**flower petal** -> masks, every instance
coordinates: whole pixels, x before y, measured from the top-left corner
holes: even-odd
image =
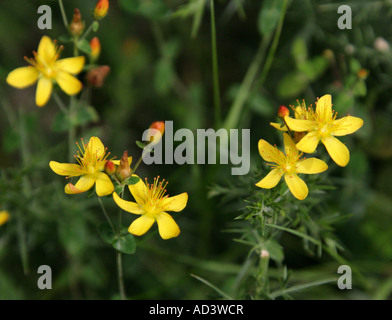
[[[298,200],[302,200],[306,198],[308,194],[308,188],[305,182],[295,174],[285,174],[285,180],[291,192]]]
[[[296,144],[296,148],[301,151],[305,153],[313,153],[316,149],[318,145],[319,141],[319,137],[316,131],[312,131],[308,133]]]
[[[65,72],[73,74],[77,74],[81,72],[85,63],[85,57],[83,56],[77,56],[79,57],[75,57],[67,58],[56,61],[54,68],[57,70],[65,71]]]
[[[298,149],[297,149],[295,144],[291,137],[286,133],[283,133],[284,139],[284,144],[285,152],[287,156],[290,155],[294,156],[298,154]]]
[[[55,161],[50,161],[49,165],[52,170],[57,174],[59,175],[71,177],[75,176],[79,176],[83,173],[80,166],[77,164],[59,163]]]
[[[328,120],[332,118],[332,98],[330,94],[327,94],[323,96],[316,102],[316,112],[321,120]]]
[[[8,211],[2,210],[4,211],[0,211],[0,226],[4,224],[10,219],[10,215]]]
[[[75,194],[84,192],[88,190],[94,185],[95,181],[94,177],[91,175],[83,175],[74,186],[70,183],[65,186],[65,193],[70,194]]]
[[[274,123],[270,122],[270,125],[276,129],[280,130],[281,131],[288,131],[288,130],[285,124],[284,123],[282,127],[282,124],[278,123]]]
[[[140,236],[146,233],[151,227],[155,221],[155,219],[151,217],[146,215],[142,215],[142,216],[133,221],[131,225],[129,226],[128,231],[130,233],[137,236]]]
[[[40,107],[44,106],[48,101],[51,95],[52,91],[53,85],[51,80],[44,77],[43,77],[38,80],[38,82],[36,92],[36,105]]]
[[[108,175],[102,172],[100,172],[96,174],[96,192],[98,196],[103,196],[111,194],[114,190],[114,187],[112,182]]]
[[[99,138],[94,136],[92,137],[91,137],[89,141],[85,147],[85,152],[84,159],[88,161],[90,161],[93,159],[101,158],[104,154],[105,152],[105,148],[103,144]]]
[[[6,79],[7,83],[12,86],[21,89],[27,87],[35,83],[38,79],[39,73],[36,68],[35,68],[31,66],[30,66],[18,68],[9,73]]]
[[[78,93],[79,93],[82,88],[82,84],[79,80],[69,73],[61,71],[56,74],[56,80],[60,87],[66,94],[70,95],[74,95]]]
[[[285,155],[279,150],[275,147],[270,144],[266,141],[262,139],[260,139],[258,143],[258,147],[259,153],[261,156],[265,161],[278,163],[281,158]]]
[[[143,180],[139,178],[140,180],[135,184],[134,185],[130,185],[128,186],[130,191],[132,195],[135,199],[138,204],[144,204],[147,198],[148,190],[148,189]],[[137,175],[133,175],[134,177],[138,177]]]
[[[273,170],[269,172],[267,176],[265,176],[262,180],[255,184],[259,187],[261,188],[270,189],[276,186],[280,180],[283,172],[279,169],[273,169]]]
[[[52,40],[47,36],[43,36],[41,39],[38,47],[36,59],[44,65],[48,64],[50,62],[54,61],[56,58],[56,48]]]
[[[122,209],[127,212],[140,215],[146,212],[142,209],[140,205],[134,202],[124,200],[119,197],[117,193],[114,192],[113,194],[113,198],[116,204]]]
[[[347,165],[349,161],[350,157],[349,151],[347,147],[340,141],[336,138],[332,136],[329,137],[322,140],[322,141],[326,148],[329,154],[336,164],[343,167]]]
[[[319,159],[315,158],[310,158],[304,160],[297,163],[296,168],[296,172],[298,173],[311,174],[315,174],[320,173],[328,169],[328,165],[323,161]]]
[[[180,234],[180,230],[177,224],[171,216],[165,212],[161,212],[160,214],[156,215],[156,219],[158,224],[159,233],[162,239],[166,240],[171,238],[176,237]]]
[[[334,124],[334,131],[331,133],[335,136],[342,136],[346,135],[351,134],[361,128],[364,122],[361,118],[351,116],[347,116],[340,119],[334,121],[333,126]]]
[[[310,131],[315,129],[316,125],[313,120],[294,119],[290,117],[286,116],[284,119],[289,128],[293,131],[301,132],[306,131]]]
[[[162,210],[165,211],[172,211],[177,212],[181,211],[186,207],[188,199],[188,194],[185,192],[176,196],[168,197],[162,200]]]

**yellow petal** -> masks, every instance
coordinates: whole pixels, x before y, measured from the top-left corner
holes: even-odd
[[[76,78],[69,73],[61,71],[56,74],[56,80],[60,87],[66,94],[70,95],[74,95],[78,93],[79,93],[82,88],[82,83]]]
[[[283,126],[279,123],[274,123],[270,122],[270,125],[275,128],[281,131],[288,131],[287,127],[285,126],[287,125],[283,125]]]
[[[285,174],[285,179],[287,186],[288,184],[289,189],[294,196],[295,197],[299,200],[302,200],[306,198],[308,194],[308,189],[306,183],[300,178],[295,174]]]
[[[351,116],[347,116],[337,120],[335,120],[333,124],[335,130],[331,133],[335,136],[342,136],[346,135],[351,134],[361,128],[364,122],[361,118]]]
[[[43,77],[38,80],[38,82],[36,92],[36,105],[40,107],[44,106],[48,101],[51,95],[52,91],[53,85],[51,80],[44,77]]]
[[[177,224],[171,216],[165,212],[163,212],[155,216],[158,224],[159,233],[162,239],[166,240],[171,238],[176,237],[180,234],[180,230]]]
[[[350,157],[349,151],[347,147],[340,141],[336,138],[332,136],[329,137],[322,140],[322,141],[326,148],[329,154],[336,164],[343,167],[347,165],[349,161]]]
[[[85,57],[83,56],[77,56],[79,57],[75,57],[67,58],[56,61],[54,68],[57,70],[65,71],[65,72],[73,74],[77,74],[81,72],[85,63]]]
[[[142,216],[133,221],[131,225],[129,226],[128,231],[130,233],[137,236],[140,236],[144,234],[150,229],[152,225],[155,221],[155,219],[151,217],[146,215],[142,215]]]
[[[172,211],[177,212],[181,211],[186,207],[188,199],[188,195],[185,191],[185,193],[171,197],[166,198],[162,200],[162,210],[165,211]]]
[[[65,193],[68,194],[76,194],[84,192],[88,190],[94,185],[95,181],[94,177],[90,175],[83,175],[74,186],[70,183],[65,186]]]
[[[7,83],[12,86],[21,89],[27,87],[35,83],[38,79],[39,73],[36,68],[35,68],[31,66],[30,66],[18,68],[9,73],[6,79]]]
[[[96,174],[96,192],[99,197],[111,194],[114,190],[114,187],[112,182],[108,175],[102,172],[100,172]]]
[[[316,149],[318,145],[319,141],[319,138],[317,132],[313,131],[312,131],[308,133],[296,144],[296,148],[301,151],[305,153],[313,153]]]
[[[296,166],[296,172],[298,173],[311,174],[315,174],[320,173],[328,169],[328,165],[323,161],[319,159],[315,158],[310,158],[299,162]]]
[[[40,41],[37,52],[37,54],[36,58],[38,62],[40,62],[45,65],[52,63],[56,58],[56,48],[54,44],[51,39],[47,36],[43,36]]]
[[[114,191],[113,196],[113,198],[116,204],[122,209],[127,212],[140,215],[144,213],[144,210],[142,210],[140,205],[134,202],[128,201],[121,199]]]
[[[332,99],[330,94],[329,94],[322,96],[316,103],[316,112],[321,120],[328,120],[332,118]]]
[[[90,161],[91,159],[95,159],[100,158],[103,156],[105,152],[105,148],[103,144],[99,138],[92,136],[86,146],[85,154],[84,158],[86,159],[84,160]]]
[[[301,132],[314,130],[316,126],[314,122],[315,121],[310,120],[294,119],[290,117],[286,116],[285,119],[286,123],[291,130],[294,131]]]
[[[270,189],[276,186],[280,180],[282,175],[282,170],[278,169],[273,169],[273,170],[269,172],[270,173],[255,185],[261,188]]]
[[[10,216],[8,211],[2,210],[4,211],[0,211],[0,226],[4,224],[9,220]]]
[[[138,204],[144,204],[147,198],[148,190],[148,189],[143,180],[141,178],[136,184],[128,186],[130,191],[132,195],[135,199]],[[134,177],[138,177],[137,175],[133,175]]]
[[[81,167],[77,164],[59,163],[55,161],[50,161],[49,165],[50,167],[55,173],[59,175],[71,177],[74,176],[80,176],[82,173]]]
[[[294,156],[298,154],[298,149],[297,149],[295,144],[291,137],[286,133],[283,133],[284,139],[284,143],[285,151],[286,155],[290,155]]]
[[[270,144],[266,141],[262,139],[260,139],[258,143],[258,147],[259,153],[261,156],[265,161],[278,163],[281,158],[285,155],[279,150],[275,147]]]

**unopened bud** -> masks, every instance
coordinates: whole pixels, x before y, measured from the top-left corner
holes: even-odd
[[[269,258],[270,255],[268,251],[264,249],[262,249],[260,253],[260,257],[263,258]]]
[[[72,35],[79,36],[81,35],[84,29],[84,24],[81,18],[81,14],[79,10],[80,9],[75,8],[74,11],[73,19],[70,24],[70,31]]]
[[[86,76],[86,80],[88,84],[88,85],[99,88],[103,86],[104,81],[106,77],[110,71],[110,67],[105,65],[106,66],[100,66],[93,69],[89,70]]]
[[[128,159],[128,152],[126,151],[124,151],[123,155],[120,161],[120,165],[117,167],[117,171],[116,173],[118,178],[122,181],[131,176],[131,172],[130,165]]]
[[[368,75],[368,71],[364,69],[360,69],[357,73],[358,78],[362,80],[365,80],[366,79]]]
[[[90,55],[92,62],[95,62],[98,58],[100,54],[101,50],[101,45],[99,40],[98,37],[93,37],[90,42],[90,45],[91,51]]]
[[[147,137],[149,137],[150,141],[150,144],[155,145],[160,141],[164,133],[165,129],[165,122],[163,121],[155,121],[150,125]]]
[[[282,105],[282,106],[279,107],[278,112],[278,117],[283,119],[285,116],[289,116],[290,112],[289,111],[286,107]]]
[[[112,175],[116,173],[117,167],[112,161],[108,160],[105,165],[105,173],[109,174],[107,175]]]
[[[4,224],[8,221],[10,217],[9,212],[4,210],[5,211],[0,211],[0,226]]]
[[[109,1],[107,0],[99,0],[96,5],[94,11],[94,16],[95,20],[99,20],[105,17],[107,14],[109,7]]]

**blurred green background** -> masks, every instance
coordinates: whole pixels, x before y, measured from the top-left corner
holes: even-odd
[[[392,25],[392,1],[305,1],[289,0],[281,33],[270,61],[265,53],[234,127],[251,129],[251,172],[244,177],[230,176],[230,166],[196,165],[141,165],[137,174],[150,178],[159,175],[170,181],[167,192],[172,195],[188,191],[189,201],[185,210],[173,215],[181,229],[181,236],[168,241],[159,238],[156,227],[138,240],[137,253],[123,257],[127,298],[135,299],[221,299],[218,293],[190,275],[196,275],[238,298],[248,298],[252,295],[238,289],[249,248],[233,239],[237,236],[226,230],[247,224],[235,219],[246,206],[247,191],[258,181],[254,171],[263,163],[257,151],[257,140],[263,139],[281,146],[280,136],[268,124],[276,119],[277,107],[305,100],[308,105],[326,93],[332,94],[334,107],[340,116],[351,114],[362,118],[365,124],[358,132],[342,139],[350,148],[351,160],[347,168],[340,168],[330,162],[329,181],[336,189],[324,193],[323,211],[342,217],[330,229],[344,249],[341,254],[358,269],[365,282],[353,275],[353,290],[339,290],[334,282],[292,294],[294,299],[391,299],[392,285],[392,160],[392,51],[390,46]],[[31,57],[43,34],[55,39],[66,33],[57,1],[4,1],[0,3],[0,168],[0,209],[7,209],[11,215],[10,221],[0,227],[0,299],[118,299],[114,250],[100,239],[96,228],[104,219],[96,199],[84,195],[68,196],[62,191],[66,181],[52,172],[48,165],[50,160],[67,162],[67,134],[58,122],[59,110],[53,99],[42,109],[34,105],[35,86],[20,90],[8,86],[4,80],[12,69],[26,65],[23,56]],[[126,149],[136,160],[142,152],[135,143],[154,120],[173,120],[175,130],[182,128],[196,129],[214,127],[214,94],[211,37],[210,0],[119,0],[110,2],[109,15],[101,22],[97,33],[103,49],[98,64],[111,66],[103,88],[89,88],[87,93],[96,112],[78,131],[78,137],[99,136],[112,155],[121,156]],[[228,115],[241,87],[245,75],[260,50],[272,48],[274,30],[268,30],[268,19],[276,20],[276,6],[270,6],[271,1],[241,0],[215,0],[215,9],[221,104],[223,120]],[[324,252],[320,258],[313,250],[306,250],[299,238],[284,233],[279,241],[284,253],[283,263],[291,274],[290,280],[293,285],[335,276],[339,263]],[[91,0],[80,1],[64,0],[69,21],[75,8],[79,8],[86,25],[92,22],[91,11],[97,1]],[[53,290],[37,289],[38,267],[44,264],[51,266],[53,275]],[[53,25],[52,30],[39,30],[37,8],[43,3],[52,7]],[[344,3],[352,8],[352,30],[339,30],[337,8]],[[117,212],[112,199],[103,199],[109,211]],[[271,262],[271,276],[280,272],[280,267]],[[123,221],[126,226],[133,220],[133,216],[124,213]],[[63,57],[72,54],[71,46],[65,45]],[[211,197],[210,194],[225,194],[229,197]],[[308,214],[317,216],[318,211],[312,209]],[[226,187],[236,192],[225,192]]]

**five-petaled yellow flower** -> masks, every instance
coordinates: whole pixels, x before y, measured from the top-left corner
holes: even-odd
[[[74,57],[58,60],[61,49],[57,48],[48,36],[43,36],[40,41],[37,52],[34,52],[34,58],[31,59],[25,58],[32,66],[18,68],[10,72],[6,80],[8,84],[14,87],[22,89],[31,85],[38,81],[36,92],[36,105],[42,107],[47,103],[51,95],[53,87],[55,81],[65,93],[69,95],[74,95],[80,92],[82,84],[77,78],[73,76],[81,72],[85,63],[85,56]]]
[[[334,136],[342,136],[350,134],[361,128],[363,124],[363,120],[357,117],[347,116],[340,119],[336,119],[337,113],[332,110],[331,95],[328,94],[321,97],[316,104],[316,109],[312,115],[308,114],[306,119],[294,119],[287,116],[285,118],[286,123],[291,130],[299,132],[308,132],[296,145],[297,149],[305,153],[313,153],[316,149],[320,141],[324,144],[330,156],[338,165],[343,167],[348,164],[350,157],[348,148],[339,140]]]
[[[297,149],[294,143],[288,134],[284,133],[284,142],[285,154],[275,147],[271,145],[263,139],[259,140],[258,147],[260,155],[264,160],[276,164],[271,164],[273,170],[269,172],[270,173],[255,185],[259,187],[269,189],[275,187],[279,182],[283,174],[286,183],[288,186],[290,191],[297,199],[302,200],[306,198],[308,194],[308,188],[306,184],[297,174],[301,173],[308,174],[316,174],[325,171],[328,167],[325,162],[317,158],[301,159],[302,154]]]
[[[159,177],[154,179],[153,184],[144,183],[141,179],[135,185],[129,185],[129,189],[136,202],[127,201],[122,199],[115,193],[113,193],[113,198],[117,205],[124,210],[131,213],[136,214],[141,216],[132,222],[128,229],[129,233],[139,236],[145,234],[156,220],[160,236],[164,239],[169,239],[177,236],[180,234],[180,230],[174,219],[165,211],[171,211],[178,212],[183,210],[187,204],[188,194],[184,193],[171,197],[165,195],[167,182],[165,184],[164,180],[159,182]]]
[[[81,155],[78,153],[75,157],[79,164],[59,163],[55,161],[51,161],[49,164],[52,170],[57,174],[69,177],[81,177],[75,185],[68,183],[65,187],[65,193],[70,194],[76,194],[84,192],[90,189],[95,183],[96,187],[96,192],[98,196],[103,196],[111,194],[114,190],[114,187],[112,182],[108,175],[103,172],[107,161],[106,159],[108,155],[104,146],[98,137],[91,137],[87,145],[83,145],[83,150],[79,147]]]

